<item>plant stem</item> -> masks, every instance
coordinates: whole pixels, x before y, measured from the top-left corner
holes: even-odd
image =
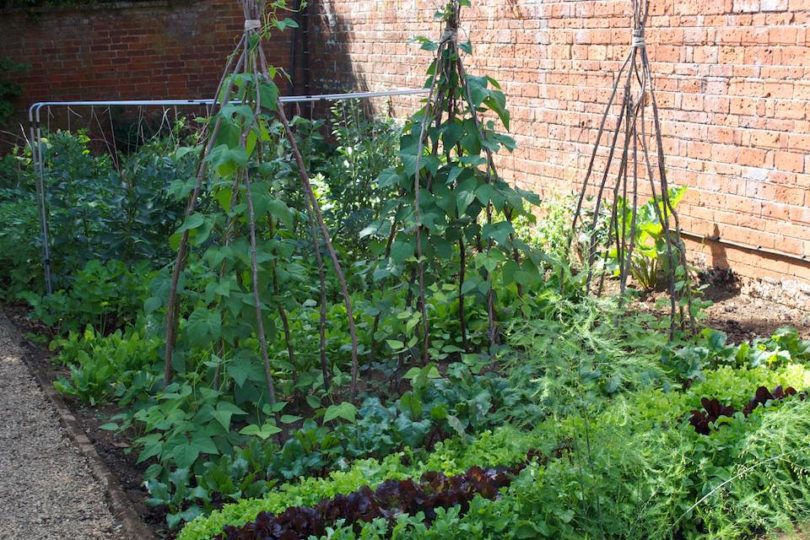
[[[314,218],[318,225],[338,279],[347,314],[347,320],[350,334],[352,350],[352,372],[351,393],[352,401],[357,398],[359,371],[358,341],[350,296],[348,292],[348,286],[339,259],[331,241],[330,234],[321,214],[319,205],[315,196],[305,164],[291,128],[284,112],[283,105],[279,100],[276,113],[283,126],[298,168],[303,189],[310,202],[310,207]]]
[[[266,337],[263,318],[259,291],[256,240],[255,214],[254,209],[253,198],[251,192],[251,183],[249,178],[249,174],[246,170],[245,175],[245,187],[248,212],[251,264],[252,288],[257,323],[257,331],[268,393],[269,402],[272,406],[276,401],[273,377],[271,371]]]
[[[166,315],[166,346],[164,360],[164,385],[170,385],[173,375],[172,359],[177,337],[177,324],[178,314],[177,295],[180,276],[185,266],[188,248],[189,236],[189,231],[185,230],[182,235],[172,275]],[[214,146],[221,127],[221,119],[217,117],[212,131],[209,136],[208,141],[201,153],[194,188],[188,200],[184,216],[187,220],[194,211],[201,189],[203,179],[207,170],[207,164],[204,159],[210,152]],[[219,83],[213,107],[228,102],[232,91],[232,85],[224,86],[225,82],[231,75],[230,69],[235,55],[246,41],[244,34],[230,57],[224,73]],[[240,55],[233,72],[239,72],[246,60],[246,54],[244,50]],[[217,101],[223,86],[225,90],[221,100]]]
[[[330,380],[326,348],[327,297],[325,270],[323,259],[321,252],[320,240],[317,226],[313,217],[313,212],[310,206],[309,199],[305,197],[314,252],[318,269],[320,298],[319,313],[319,348],[321,368],[324,380],[324,387],[328,392],[330,385]]]

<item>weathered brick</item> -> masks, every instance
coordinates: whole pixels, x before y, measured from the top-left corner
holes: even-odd
[[[785,11],[788,7],[788,0],[761,0],[761,4],[760,9],[763,11]]]
[[[0,10],[0,55],[28,64],[28,70],[14,77],[22,85],[23,95],[18,101],[21,109],[34,101],[76,99],[92,100],[112,99],[211,98],[228,56],[235,46],[243,27],[243,16],[237,4],[231,0],[205,0],[191,4],[159,3],[87,6],[53,9],[43,8],[34,18],[24,10]],[[289,59],[288,36],[279,35],[266,50],[271,64],[287,68]]]
[[[785,152],[777,151],[775,155],[775,165],[778,169],[799,173],[804,172],[804,162],[805,154]]]
[[[760,0],[733,0],[733,10],[736,12],[740,12],[747,13],[759,11],[760,7]]]

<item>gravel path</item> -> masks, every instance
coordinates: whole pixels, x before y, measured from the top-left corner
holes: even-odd
[[[19,344],[18,332],[0,310],[0,539],[123,539],[122,527],[109,510],[101,484],[93,476],[86,460],[65,432],[51,403],[41,391],[22,359],[23,352]]]

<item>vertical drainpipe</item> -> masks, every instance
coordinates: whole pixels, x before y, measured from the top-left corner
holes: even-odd
[[[300,20],[302,44],[302,66],[303,90],[305,95],[311,95],[312,91],[310,77],[310,32],[309,28],[311,10],[310,5],[318,0],[311,0],[307,2],[300,15]]]
[[[297,42],[300,34],[301,18],[300,8],[303,0],[298,0],[298,2],[293,4],[293,19],[299,25],[295,29],[294,27],[290,41],[289,75],[288,88],[288,95],[295,95],[297,84]]]

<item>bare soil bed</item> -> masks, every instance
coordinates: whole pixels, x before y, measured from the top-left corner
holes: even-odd
[[[706,309],[707,318],[704,325],[727,332],[730,341],[736,343],[760,336],[768,336],[780,327],[789,326],[796,328],[804,339],[810,338],[810,312],[788,307],[760,298],[741,294],[738,288],[731,286],[710,286],[705,292],[706,298],[713,301],[713,305]]]

